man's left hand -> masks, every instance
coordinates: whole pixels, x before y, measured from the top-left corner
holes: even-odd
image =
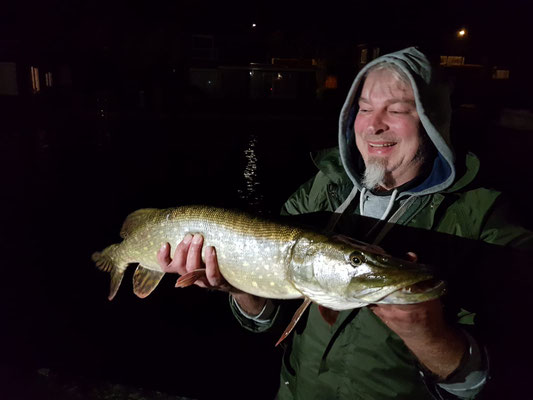
[[[381,304],[370,307],[373,312],[393,331],[404,340],[423,340],[425,339],[430,340],[441,332],[446,325],[443,315],[441,303],[439,299],[429,301],[415,304],[403,305],[395,305]]]
[[[416,304],[406,305],[374,305],[369,308],[393,331],[399,336],[425,367],[443,379],[452,373],[459,365],[467,346],[467,341],[464,335],[457,329],[447,324],[444,318],[441,301],[437,299]]]

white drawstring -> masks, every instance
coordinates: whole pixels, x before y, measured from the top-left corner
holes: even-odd
[[[416,199],[416,195],[411,195],[399,208],[389,219],[377,236],[373,242],[373,244],[378,244],[382,241],[385,236],[392,228],[397,222],[400,218],[409,208],[413,204]],[[368,234],[369,234],[377,227],[378,223],[370,230]]]
[[[397,188],[396,190],[395,188],[392,194],[387,208],[384,213],[380,219],[380,220],[384,220],[387,217],[391,210],[394,204],[394,202],[396,199],[398,192]]]
[[[377,236],[373,243],[374,244],[378,244],[390,230],[393,226],[411,205],[417,197],[415,195],[411,195],[389,219]],[[358,192],[357,188],[355,186],[347,198],[336,210],[330,219],[326,228],[325,232],[332,232],[341,217]],[[384,220],[392,210],[395,201],[398,195],[398,190],[394,189],[387,208],[380,219],[380,221]],[[365,196],[367,189],[363,187],[360,194],[360,207],[359,211],[361,216],[364,216],[364,208]],[[367,235],[370,235],[378,226],[380,222],[377,222]]]
[[[364,186],[361,191],[360,198],[360,211],[360,215],[364,216],[364,207],[365,195],[367,190]]]
[[[327,225],[325,229],[325,233],[331,233],[341,217],[351,203],[355,197],[358,191],[356,185],[352,190],[345,201],[336,209],[334,213],[329,220]]]

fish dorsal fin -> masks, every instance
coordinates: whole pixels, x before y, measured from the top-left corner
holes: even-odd
[[[144,209],[140,209],[133,212],[127,216],[124,222],[120,232],[120,236],[125,239],[130,235],[143,223],[152,218],[160,210],[153,208],[146,208]]]
[[[165,273],[161,271],[156,271],[146,268],[139,264],[134,274],[133,279],[133,286],[134,292],[138,297],[143,298],[147,297],[155,288],[158,285]]]
[[[303,314],[308,307],[312,302],[312,300],[306,297],[303,302],[301,306],[297,309],[291,321],[283,333],[278,341],[275,346],[278,346],[292,331]]]

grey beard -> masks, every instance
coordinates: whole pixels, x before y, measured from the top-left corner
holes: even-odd
[[[384,183],[385,176],[386,172],[386,160],[370,159],[365,167],[362,185],[368,189],[373,189],[378,187]]]

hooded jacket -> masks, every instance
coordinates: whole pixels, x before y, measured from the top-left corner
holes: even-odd
[[[385,239],[391,226],[398,225],[443,233],[496,244],[529,247],[533,241],[533,235],[525,229],[507,224],[498,207],[501,194],[496,191],[477,187],[474,182],[479,169],[479,160],[471,153],[457,163],[450,142],[450,112],[449,96],[445,87],[436,83],[432,68],[426,57],[414,47],[377,58],[359,72],[353,83],[341,112],[339,124],[339,148],[326,150],[316,155],[314,160],[319,172],[295,192],[283,206],[282,213],[292,215],[325,211],[336,212],[328,228],[341,231],[352,222],[349,217],[360,215],[362,209],[383,208],[382,219],[390,224],[372,219],[370,225],[358,220],[357,239],[377,243]],[[329,326],[321,317],[316,305],[312,305],[308,314],[301,320],[283,357],[279,399],[414,399],[457,398],[446,390],[446,383],[439,386],[431,381],[401,339],[367,308],[342,311],[333,326]],[[381,196],[367,191],[361,184],[362,164],[361,156],[356,146],[353,126],[357,108],[357,94],[366,74],[372,66],[382,62],[388,62],[396,65],[408,76],[415,95],[416,107],[422,126],[437,151],[431,168],[425,176],[401,190]],[[282,312],[277,311],[274,317],[263,320],[245,318],[232,301],[234,314],[244,327],[254,331],[263,331],[272,327]],[[460,398],[474,398],[483,386],[484,377],[478,377],[479,385],[463,392]],[[457,323],[472,323],[474,314],[463,310],[457,319]],[[448,383],[459,382],[465,377],[453,376]]]

